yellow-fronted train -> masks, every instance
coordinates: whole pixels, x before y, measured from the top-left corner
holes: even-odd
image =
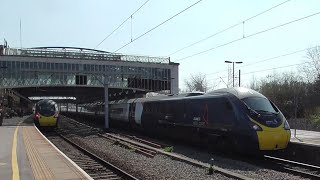
[[[59,110],[56,102],[52,100],[46,99],[45,99],[37,102],[35,106],[35,111],[34,122],[36,126],[41,127],[56,127],[58,123],[59,117]]]
[[[286,119],[276,105],[263,95],[253,90],[241,87],[239,88],[229,88],[217,90],[202,95],[192,96],[173,96],[129,99],[110,102],[109,115],[111,123],[118,122],[126,123],[132,127],[150,133],[164,135],[184,140],[205,143],[209,143],[213,146],[220,146],[229,148],[244,153],[281,150],[286,148],[290,139],[290,128]]]

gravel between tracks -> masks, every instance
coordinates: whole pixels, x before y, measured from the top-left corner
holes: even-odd
[[[233,172],[241,174],[254,179],[259,179],[270,180],[281,179],[296,180],[300,180],[307,179],[302,177],[286,173],[263,168],[244,162],[221,157],[219,156],[204,152],[199,152],[199,150],[192,148],[179,145],[175,145],[174,147],[174,151],[179,154],[191,158],[195,159],[202,162],[207,162],[208,159],[213,158],[214,158],[214,164],[217,166]]]
[[[212,175],[208,175],[206,169],[196,167],[183,162],[173,160],[163,155],[157,155],[153,158],[146,157],[114,144],[99,136],[88,134],[84,136],[75,135],[67,132],[73,140],[96,153],[100,156],[135,175],[136,176],[142,179],[231,179],[220,174],[216,173]],[[286,173],[263,168],[247,163],[227,158],[223,158],[219,156],[204,152],[200,152],[199,149],[188,146],[174,144],[174,153],[185,156],[203,162],[207,163],[209,159],[214,158],[214,164],[219,167],[256,179],[264,179],[268,180],[281,179],[300,180],[305,178]]]
[[[113,144],[105,139],[94,135],[83,138],[76,136],[72,137],[74,141],[76,141],[97,154],[118,166],[126,170],[142,179],[231,179],[220,174],[216,173],[212,175],[208,175],[206,169],[200,168],[181,162],[173,160],[163,155],[157,155],[153,158],[149,158],[139,154],[133,152],[129,150]]]

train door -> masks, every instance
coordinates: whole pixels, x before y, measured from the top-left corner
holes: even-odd
[[[129,106],[129,122],[131,127],[133,127],[135,124],[135,115],[136,103],[130,103]]]

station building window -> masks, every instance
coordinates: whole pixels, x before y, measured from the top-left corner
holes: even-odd
[[[76,75],[75,77],[76,81],[76,85],[87,85],[87,76],[85,75]]]

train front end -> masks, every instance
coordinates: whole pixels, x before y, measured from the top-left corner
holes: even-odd
[[[287,148],[291,136],[290,127],[286,119],[278,108],[269,100],[265,97],[259,93],[255,92],[250,95],[250,92],[245,98],[244,96],[241,100],[246,107],[246,111],[247,120],[249,127],[253,133],[254,139],[256,139],[259,145],[259,151],[272,151],[279,150]]]
[[[34,118],[34,122],[37,126],[44,127],[53,127],[57,126],[59,115],[59,113],[57,105],[54,101],[50,100],[42,100],[44,101],[39,101],[36,106],[35,114]]]

